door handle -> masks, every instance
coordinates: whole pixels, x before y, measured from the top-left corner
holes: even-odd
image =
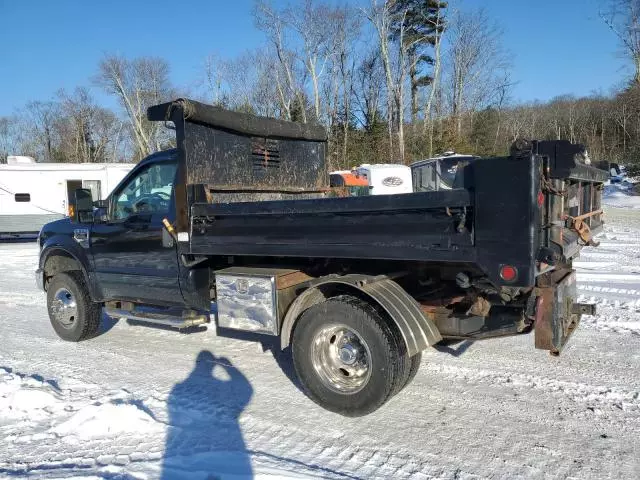
[[[150,225],[150,224],[146,223],[133,222],[129,223],[124,224],[129,230],[136,231],[145,231],[149,229]]]
[[[148,230],[151,225],[151,215],[146,215],[136,214],[125,220],[124,223],[125,228],[130,229],[136,231],[143,231]]]

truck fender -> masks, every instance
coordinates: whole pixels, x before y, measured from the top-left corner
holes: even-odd
[[[45,269],[48,260],[53,256],[60,255],[67,258],[62,263],[65,270],[76,270],[71,266],[77,266],[82,273],[92,298],[97,298],[94,288],[94,284],[87,269],[89,263],[89,258],[83,250],[78,248],[71,240],[64,237],[56,238],[54,237],[45,243],[40,254],[39,263],[38,274],[43,275],[43,286],[46,279],[44,279]]]
[[[425,316],[418,304],[399,284],[385,276],[372,276],[352,274],[343,276],[337,276],[319,281],[306,290],[293,301],[283,320],[281,331],[281,349],[289,347],[292,332],[296,322],[300,316],[306,309],[331,297],[344,293],[352,293],[367,300],[383,309],[387,316],[398,329],[405,343],[408,355],[412,356],[442,340],[442,337],[434,322]]]

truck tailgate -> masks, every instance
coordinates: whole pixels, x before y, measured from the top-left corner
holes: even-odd
[[[553,251],[557,257],[565,263],[578,255],[582,246],[596,243],[593,237],[602,230],[603,223],[602,204],[602,194],[604,182],[609,178],[607,172],[583,163],[588,158],[583,147],[566,142],[534,142],[537,153],[543,156],[543,173],[541,195],[539,202],[542,209],[543,245]]]

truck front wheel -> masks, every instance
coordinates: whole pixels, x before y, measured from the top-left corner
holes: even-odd
[[[101,305],[91,301],[90,296],[81,272],[70,271],[56,274],[48,284],[47,295],[48,312],[51,323],[58,336],[64,340],[76,342],[93,337],[98,333],[101,316]]]
[[[298,320],[292,337],[292,350],[295,369],[306,393],[313,401],[328,410],[347,416],[361,416],[372,412],[380,407],[406,384],[411,363],[403,344],[384,317],[371,305],[353,296],[344,295],[335,297],[307,309]]]

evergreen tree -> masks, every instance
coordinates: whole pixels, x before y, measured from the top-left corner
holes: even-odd
[[[402,35],[403,46],[406,50],[408,58],[411,101],[411,120],[413,124],[417,121],[418,105],[418,91],[420,87],[430,85],[434,79],[424,68],[433,64],[434,60],[428,52],[435,44],[438,38],[443,32],[445,27],[443,10],[447,8],[447,2],[436,0],[389,0],[391,4],[391,11],[394,17],[391,32],[392,37],[398,41]]]
[[[499,113],[495,108],[490,107],[477,113],[473,120],[473,124],[470,135],[470,141],[474,154],[485,156],[491,156],[499,154],[497,153],[505,154],[505,151],[495,152],[496,142],[496,134],[500,122]]]

